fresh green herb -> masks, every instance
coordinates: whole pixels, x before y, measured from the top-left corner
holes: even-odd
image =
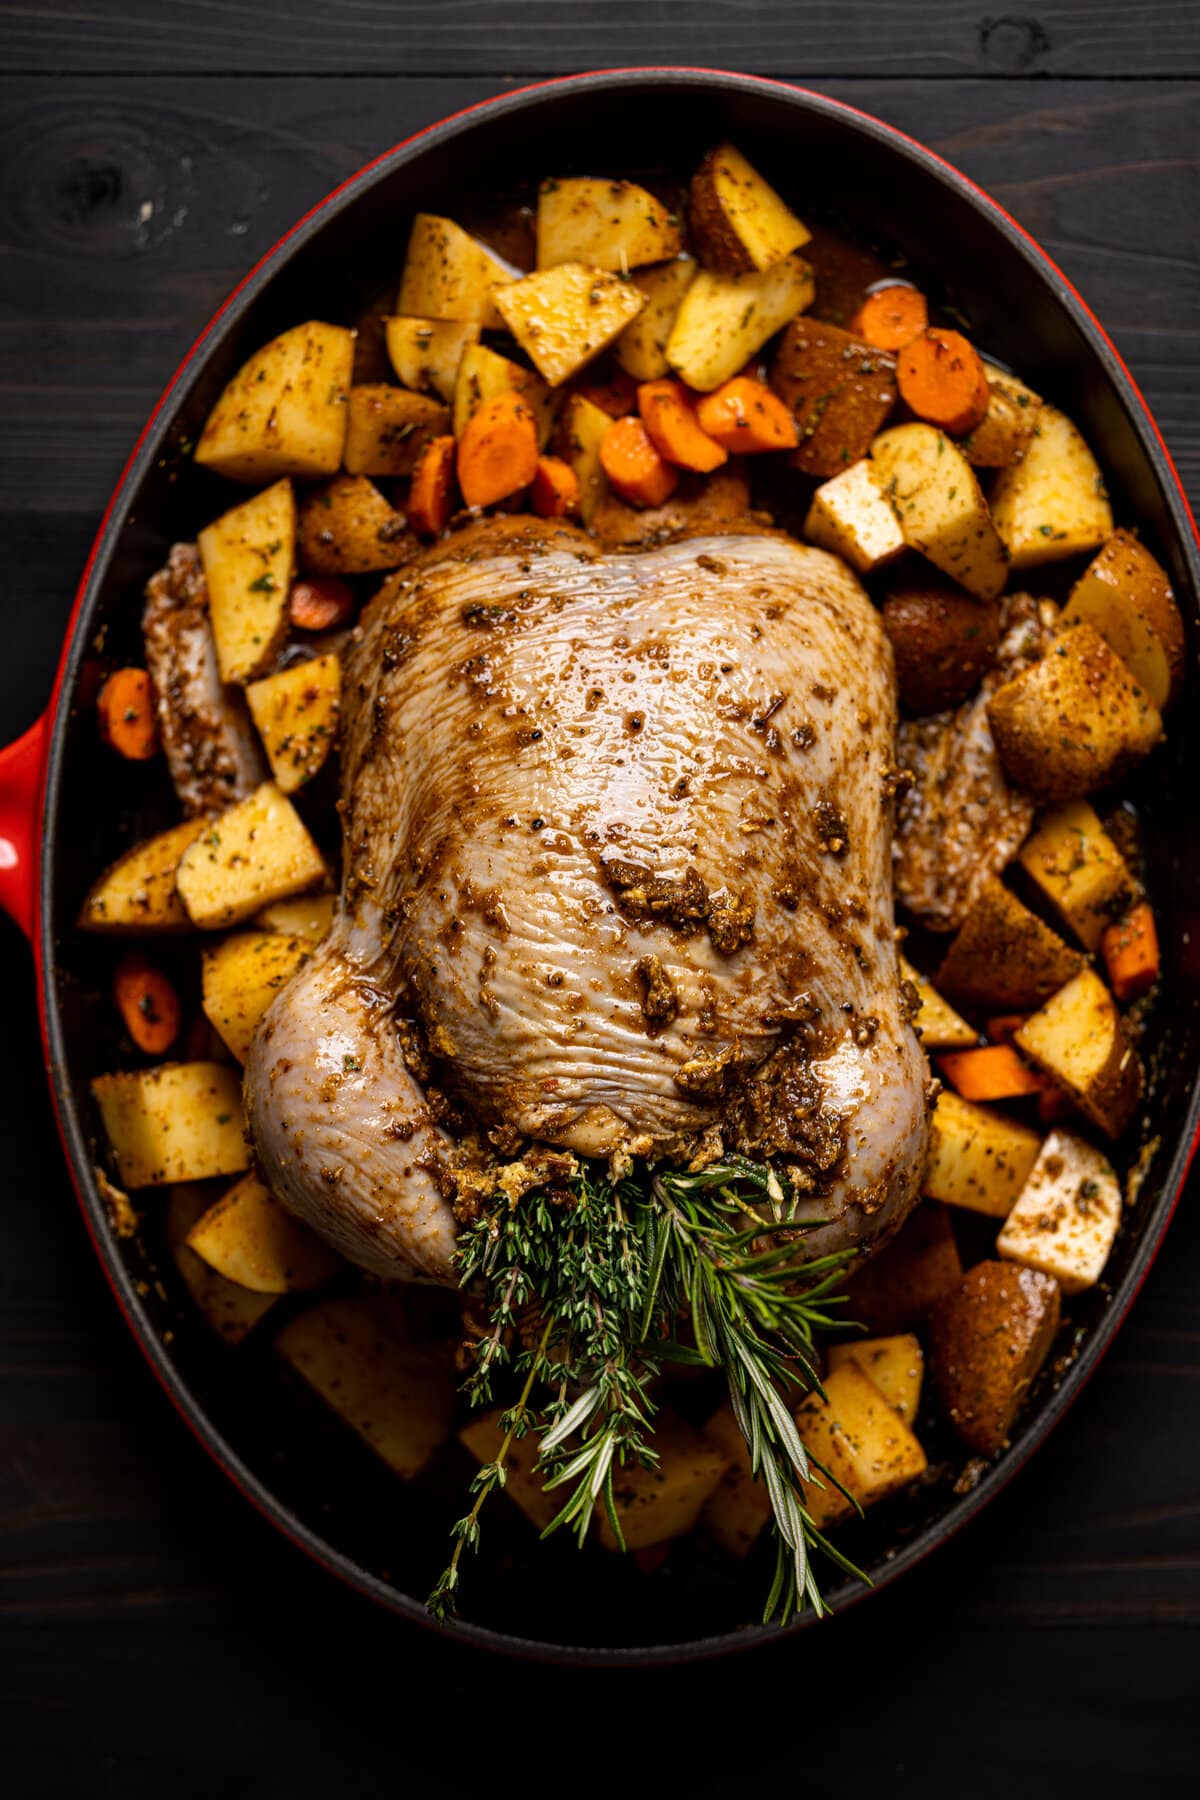
[[[249,591],[271,593],[275,591],[277,585],[274,577],[270,572],[266,572],[249,583]]]

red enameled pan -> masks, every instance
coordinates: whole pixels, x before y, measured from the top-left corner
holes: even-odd
[[[186,358],[142,434],[102,523],[77,596],[51,701],[40,723],[0,756],[0,902],[30,937],[37,965],[41,1028],[59,1127],[87,1226],[125,1319],[177,1409],[231,1479],[297,1545],[356,1588],[413,1620],[427,1622],[421,1600],[443,1555],[454,1496],[399,1484],[278,1376],[267,1341],[227,1350],[190,1310],[164,1245],[115,1237],[97,1186],[98,1130],[87,1083],[111,1055],[103,990],[112,953],[74,929],[80,898],[119,845],[172,820],[164,776],[147,765],[114,806],[111,770],[97,754],[93,707],[100,655],[137,657],[141,586],[168,549],[228,505],[221,487],[191,467],[187,451],[221,386],[247,354],[284,327],[313,316],[348,323],[395,277],[409,217],[418,209],[457,214],[546,171],[632,174],[671,162],[686,172],[713,141],[730,136],[802,206],[813,183],[847,223],[900,249],[967,314],[979,345],[1001,358],[1077,419],[1108,473],[1120,520],[1135,524],[1170,572],[1196,648],[1200,552],[1184,495],[1157,428],[1115,348],[1064,276],[1013,220],[953,168],[891,128],[845,105],[780,83],[703,70],[654,69],[589,74],[502,96],[426,130],[367,166],[300,222],[242,283]],[[971,1489],[954,1490],[965,1456],[940,1479],[852,1528],[844,1547],[880,1583],[892,1580],[978,1512],[1045,1438],[1109,1345],[1160,1245],[1194,1150],[1200,1101],[1200,859],[1192,852],[1192,798],[1200,757],[1200,708],[1184,703],[1135,787],[1165,954],[1165,982],[1154,1021],[1149,1100],[1128,1150],[1146,1165],[1140,1198],[1122,1229],[1104,1286],[1072,1304],[1078,1351],[1034,1393],[1007,1452]],[[611,1558],[536,1544],[498,1506],[488,1554],[472,1573],[468,1619],[447,1629],[478,1645],[555,1660],[639,1663],[722,1654],[779,1636],[757,1625],[762,1571],[739,1569],[685,1542],[653,1578]],[[872,1590],[843,1581],[829,1596],[841,1608]]]

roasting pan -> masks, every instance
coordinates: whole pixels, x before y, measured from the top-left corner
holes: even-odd
[[[407,1619],[492,1650],[559,1661],[636,1664],[715,1656],[780,1637],[757,1623],[763,1578],[685,1541],[653,1576],[622,1560],[537,1542],[497,1499],[484,1557],[470,1569],[463,1620],[433,1627],[422,1606],[461,1493],[402,1486],[279,1375],[268,1341],[227,1349],[192,1310],[161,1240],[115,1236],[96,1179],[98,1131],[87,1084],[111,1056],[105,990],[111,951],[73,928],[82,894],[121,844],[172,821],[171,796],[157,768],[127,780],[115,807],[110,766],[94,752],[98,654],[137,657],[141,586],[168,550],[228,504],[221,486],[188,464],[188,450],[223,384],[252,349],[303,317],[348,322],[397,272],[407,218],[418,209],[454,214],[509,183],[550,171],[629,174],[660,166],[664,145],[684,171],[718,138],[730,136],[802,205],[810,171],[851,226],[886,237],[962,307],[982,348],[1006,361],[1079,421],[1109,476],[1120,519],[1136,520],[1174,580],[1195,657],[1200,551],[1184,494],[1155,423],[1112,343],[1064,276],[1012,218],[945,162],[887,125],[834,100],[781,83],[712,71],[672,68],[591,73],[509,93],[436,124],[378,158],[313,209],[248,275],[190,351],[143,431],[106,513],[78,590],[50,703],[38,724],[0,755],[0,902],[29,935],[36,961],[41,1031],[58,1124],[85,1222],[123,1316],[167,1394],[205,1448],[258,1511],[328,1571]],[[1200,941],[1200,858],[1186,854],[1200,744],[1200,707],[1183,705],[1135,786],[1164,951],[1165,977],[1154,1025],[1148,1106],[1130,1135],[1145,1178],[1117,1242],[1104,1285],[1070,1304],[1077,1336],[1032,1396],[1006,1453],[972,1482],[964,1453],[943,1445],[929,1484],[845,1531],[844,1546],[878,1586],[894,1580],[983,1508],[1048,1435],[1112,1341],[1160,1245],[1195,1149],[1200,1094]],[[840,1611],[874,1589],[826,1573],[830,1601]],[[620,144],[619,167],[594,147]]]

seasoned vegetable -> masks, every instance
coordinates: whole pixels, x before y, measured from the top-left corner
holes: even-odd
[[[579,479],[570,464],[557,457],[540,456],[531,490],[531,501],[534,512],[541,518],[564,518],[576,516],[580,510],[581,497]]]
[[[662,457],[640,419],[628,417],[611,422],[600,443],[600,459],[604,473],[615,492],[629,504],[640,507],[660,506],[674,490],[678,479],[676,469]]]
[[[399,476],[410,474],[430,438],[446,432],[450,417],[448,407],[426,395],[384,383],[373,383],[352,387],[349,394],[347,434],[343,467],[352,475]]]
[[[937,985],[963,1004],[985,1011],[1023,1011],[1039,1005],[1080,969],[1085,958],[1028,909],[994,876],[982,886],[979,895],[947,952],[937,978]]]
[[[1058,1283],[1048,1275],[1001,1261],[986,1261],[970,1270],[955,1293],[939,1305],[930,1318],[928,1344],[930,1374],[946,1414],[963,1442],[979,1456],[994,1457],[1003,1449],[1029,1386],[1046,1359],[1058,1327],[1061,1301]]]
[[[979,424],[962,440],[961,449],[974,467],[1005,468],[1023,457],[1036,427],[1042,400],[1021,382],[985,362],[988,390],[987,410]]]
[[[437,320],[405,316],[391,316],[384,321],[387,352],[398,379],[404,388],[432,391],[448,404],[454,399],[459,368],[465,353],[479,342],[480,326],[478,321]]]
[[[507,326],[548,384],[556,387],[580,369],[616,337],[645,304],[643,295],[631,284],[606,271],[573,261],[537,272],[497,292],[497,304]]]
[[[226,1064],[207,1061],[162,1063],[152,1069],[103,1075],[91,1082],[122,1185],[134,1189],[240,1173],[250,1164],[250,1149],[243,1132],[240,1075]]]
[[[211,1204],[211,1192],[207,1184],[183,1183],[172,1187],[167,1198],[166,1235],[169,1249],[192,1300],[209,1326],[226,1344],[238,1345],[276,1303],[278,1295],[254,1293],[229,1281],[198,1257],[185,1241],[191,1228]]]
[[[96,882],[84,902],[79,922],[85,930],[130,934],[145,934],[186,929],[190,921],[177,892],[176,873],[183,853],[209,826],[203,817],[184,822],[137,844],[118,859]]]
[[[315,321],[293,327],[255,353],[228,383],[209,416],[194,454],[197,462],[231,479],[258,484],[286,477],[310,478],[334,473],[341,465],[346,433],[346,403],[353,363],[355,332]]]
[[[1114,532],[1074,586],[1062,619],[1064,629],[1076,623],[1087,623],[1108,643],[1160,711],[1176,698],[1185,670],[1186,645],[1182,620],[1166,571],[1132,533],[1122,528]]]
[[[1045,1084],[1007,1044],[993,1045],[942,1054],[938,1059],[938,1068],[960,1097],[971,1102],[989,1102],[1015,1099],[1039,1093]]]
[[[797,430],[788,408],[764,383],[746,376],[739,375],[699,401],[697,413],[702,428],[730,453],[755,454],[795,448],[797,441]]]
[[[421,536],[438,537],[446,527],[453,509],[457,446],[455,436],[445,435],[433,439],[425,447],[413,473],[408,500],[408,522],[411,528]]]
[[[163,971],[150,963],[139,953],[130,951],[122,957],[115,973],[113,987],[114,999],[129,1034],[139,1049],[148,1055],[163,1056],[171,1047],[179,1033],[181,1018],[180,1003],[172,983]]]
[[[728,1468],[727,1458],[717,1445],[699,1434],[680,1417],[664,1409],[655,1419],[654,1444],[659,1459],[656,1469],[632,1464],[614,1472],[613,1490],[615,1507],[626,1549],[632,1551],[682,1536],[694,1526],[701,1510]],[[619,1548],[611,1523],[603,1511],[596,1512],[598,1540],[610,1551]]]
[[[898,579],[888,592],[882,610],[884,626],[892,645],[901,700],[912,713],[923,715],[949,710],[967,699],[994,661],[1000,638],[1000,608],[998,603],[981,600],[935,578]]]
[[[179,895],[192,923],[206,929],[222,929],[252,916],[260,907],[317,885],[328,875],[324,861],[298,814],[273,783],[265,783],[246,800],[236,804],[214,821],[209,821],[181,857],[175,877]]]
[[[645,303],[642,309],[614,340],[613,353],[622,370],[638,381],[659,379],[671,373],[665,350],[680,304],[697,271],[696,261],[687,255],[656,267],[642,270],[632,277],[633,284],[643,296]]]
[[[338,656],[333,653],[291,666],[248,686],[245,696],[264,745],[276,784],[282,793],[291,794],[316,774],[326,761],[336,741],[341,687],[341,664]]]
[[[900,396],[917,417],[955,436],[971,432],[982,423],[988,411],[990,392],[984,363],[970,343],[958,332],[930,327],[910,339],[897,355],[896,375]]]
[[[1106,928],[1123,909],[1132,892],[1132,878],[1117,846],[1104,830],[1093,808],[1084,801],[1073,801],[1044,816],[1019,853],[1019,863],[1086,949],[1095,951]]]
[[[872,1383],[903,1422],[910,1426],[917,1413],[924,1371],[924,1359],[919,1339],[911,1331],[897,1335],[832,1343],[829,1350],[829,1366],[832,1373],[848,1362],[853,1362]]]
[[[1056,1278],[1064,1294],[1073,1294],[1095,1284],[1105,1267],[1121,1217],[1122,1203],[1119,1183],[1108,1159],[1085,1140],[1064,1131],[1053,1131],[1049,1136],[998,1238],[998,1255]]]
[[[873,290],[865,299],[855,315],[851,327],[854,333],[873,347],[891,352],[900,350],[928,325],[928,309],[925,296],[910,283],[889,283]]]
[[[1044,403],[1038,412],[1034,430],[1019,461],[999,471],[990,501],[993,521],[1016,570],[1098,549],[1113,531],[1112,514],[1099,466],[1079,431],[1066,416]]]
[[[584,525],[589,525],[608,490],[601,457],[601,445],[612,421],[607,413],[582,395],[573,395],[567,400],[561,427],[561,453],[574,472],[580,488],[580,516]]]
[[[1118,1009],[1106,987],[1091,968],[1083,968],[1013,1034],[1017,1048],[1065,1089],[1082,1114],[1112,1138],[1118,1137],[1130,1121],[1141,1097],[1143,1081],[1140,1059],[1125,1033]]]
[[[765,1481],[752,1477],[749,1447],[727,1400],[703,1425],[704,1435],[728,1461],[728,1467],[702,1508],[701,1521],[705,1529],[727,1554],[742,1558],[753,1548],[771,1517],[772,1511],[770,1496]]]
[[[771,373],[771,386],[792,412],[800,441],[791,461],[805,473],[823,477],[836,475],[865,456],[896,402],[896,359],[831,323],[803,318],[794,320],[785,333],[774,358]]]
[[[229,1050],[241,1062],[245,1061],[259,1021],[278,992],[312,952],[313,936],[265,931],[236,933],[203,952],[202,999],[203,1011]]]
[[[999,1218],[1006,1217],[1038,1157],[1041,1141],[1036,1133],[1001,1114],[969,1102],[949,1090],[938,1095],[932,1122],[929,1157],[922,1189],[927,1198]]]
[[[701,425],[687,390],[681,383],[668,378],[641,384],[637,391],[637,403],[640,419],[655,448],[666,461],[676,466],[703,473],[710,472],[728,461],[728,449]]]
[[[1102,934],[1100,946],[1114,996],[1122,1004],[1127,1004],[1149,991],[1157,980],[1160,969],[1160,958],[1153,912],[1148,902],[1139,902],[1121,919],[1107,927]]]
[[[516,391],[536,418],[539,448],[544,447],[551,433],[555,412],[555,397],[545,382],[531,369],[482,345],[473,345],[464,353],[454,393],[453,430],[456,437],[461,437],[470,419],[480,406],[504,392]]]
[[[656,263],[675,256],[682,246],[679,223],[654,195],[631,181],[575,177],[543,180],[539,190],[536,224],[537,264],[539,270],[573,262],[608,271],[624,273],[640,265]]]
[[[326,935],[332,923],[335,901],[332,892],[306,893],[298,897],[273,902],[254,917],[253,924],[258,930],[289,936],[301,937],[311,942],[318,942]]]
[[[736,375],[753,355],[788,321],[811,305],[815,289],[809,265],[793,254],[765,271],[748,274],[722,274],[703,268],[688,287],[677,312],[665,350],[668,365],[693,389],[708,393]]]
[[[901,956],[900,961],[902,978],[914,987],[920,1007],[913,1019],[913,1024],[926,1050],[972,1048],[978,1042],[978,1034],[973,1026],[959,1016],[928,980]]]
[[[980,600],[992,600],[1001,592],[1007,578],[1007,557],[974,473],[959,449],[940,431],[922,422],[896,426],[876,437],[870,449],[879,480],[895,512],[907,543]]]
[[[288,618],[296,629],[314,632],[327,632],[348,623],[354,611],[354,595],[348,584],[336,575],[293,582],[288,599]]]
[[[503,322],[495,308],[496,291],[512,280],[516,272],[447,217],[418,213],[414,219],[396,306],[397,314],[480,325],[485,329],[503,328]]]
[[[810,240],[810,232],[741,153],[727,141],[710,150],[693,177],[689,195],[689,225],[705,264],[726,273],[768,270]]]
[[[309,492],[300,505],[298,523],[298,549],[301,566],[309,573],[351,574],[376,572],[396,568],[410,556],[416,542],[408,531],[405,516],[394,509],[368,477],[343,474]]]
[[[156,716],[156,705],[153,683],[146,669],[130,667],[116,670],[105,680],[97,700],[97,711],[100,730],[104,742],[128,760],[143,761],[154,757],[161,748]]]
[[[962,1265],[948,1208],[927,1199],[918,1204],[894,1239],[854,1273],[846,1284],[847,1302],[845,1316],[861,1323],[876,1334],[894,1334],[920,1326],[932,1307],[954,1290],[962,1276]]]
[[[472,414],[459,437],[457,452],[457,477],[465,504],[474,507],[487,506],[521,491],[533,480],[538,465],[538,434],[534,414],[519,394],[508,389],[483,402]]]
[[[928,1463],[924,1451],[913,1432],[854,1360],[848,1360],[830,1373],[825,1382],[826,1402],[814,1394],[802,1403],[796,1414],[797,1426],[805,1443],[864,1508],[882,1500],[923,1474]],[[832,1489],[821,1496],[823,1507],[834,1504]],[[811,1484],[806,1491],[806,1504],[812,1505],[814,1490]]]
[[[331,1280],[344,1266],[335,1254],[302,1223],[288,1215],[255,1173],[249,1172],[199,1217],[187,1233],[186,1244],[207,1264],[231,1282],[257,1293],[278,1294],[311,1290]]]
[[[902,555],[907,545],[892,507],[884,495],[872,462],[865,457],[822,484],[814,494],[804,526],[805,539],[838,555],[861,574],[867,574]]]
[[[244,683],[268,667],[286,637],[288,596],[295,564],[297,519],[291,482],[283,479],[226,513],[199,533],[198,542],[208,594],[209,612],[222,681]]]

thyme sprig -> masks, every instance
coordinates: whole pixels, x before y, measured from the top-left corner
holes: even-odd
[[[749,1446],[752,1473],[764,1481],[771,1500],[777,1536],[776,1568],[763,1617],[784,1621],[801,1604],[825,1611],[812,1566],[813,1547],[855,1573],[817,1531],[804,1504],[804,1485],[814,1473],[792,1416],[799,1398],[822,1391],[815,1366],[814,1334],[831,1326],[842,1257],[803,1260],[803,1223],[774,1170],[732,1156],[696,1174],[660,1170],[651,1177],[611,1183],[598,1165],[583,1164],[563,1189],[528,1193],[515,1203],[502,1198],[461,1232],[457,1254],[461,1285],[482,1297],[488,1323],[464,1389],[473,1406],[490,1404],[502,1376],[521,1383],[517,1401],[501,1415],[497,1455],[474,1476],[470,1511],[452,1527],[453,1553],[427,1604],[440,1617],[455,1606],[463,1551],[479,1547],[479,1515],[490,1492],[504,1485],[512,1444],[532,1431],[539,1435],[537,1466],[547,1488],[567,1490],[562,1507],[542,1535],[568,1526],[582,1545],[597,1504],[603,1504],[618,1545],[624,1544],[613,1488],[616,1471],[633,1463],[654,1465],[652,1382],[667,1362],[692,1362],[724,1369],[736,1418]]]

